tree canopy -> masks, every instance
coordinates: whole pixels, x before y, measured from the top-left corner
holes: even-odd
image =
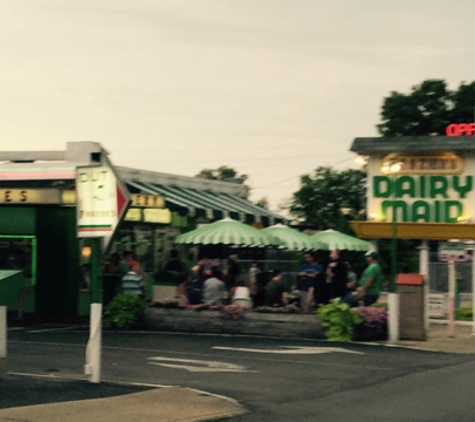
[[[219,180],[224,181],[227,179],[231,179],[238,178],[243,180],[241,181],[246,181],[249,177],[246,175],[238,175],[238,171],[228,166],[224,165],[214,169],[204,169],[194,176],[196,177],[213,180]]]
[[[360,219],[366,205],[365,200],[366,189],[365,185],[366,177],[365,173],[360,170],[351,169],[343,171],[337,171],[329,167],[318,167],[312,175],[305,175],[301,177],[299,190],[293,194],[289,211],[294,216],[303,224],[311,225],[318,229],[335,229],[348,233],[352,233],[347,220]]]
[[[381,110],[381,123],[377,125],[379,133],[383,136],[412,136],[445,135],[445,128],[451,123],[466,123],[474,121],[475,94],[475,82],[468,83],[462,82],[457,89],[453,91],[449,90],[445,81],[440,79],[427,79],[420,84],[412,87],[409,94],[392,91],[388,97],[384,98]]]

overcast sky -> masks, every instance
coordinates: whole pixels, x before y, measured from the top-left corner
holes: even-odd
[[[109,151],[114,164],[182,175],[193,176],[202,169],[228,165],[249,176],[253,201],[267,196],[273,209],[298,190],[300,175],[314,172],[318,166],[329,165],[341,170],[355,167],[353,154],[347,151],[356,136],[375,136],[382,99],[392,91],[408,92],[412,86],[430,78],[445,79],[453,90],[463,81],[475,81],[475,1],[466,0],[104,0],[0,0],[0,137],[3,150],[64,150],[68,141],[88,140],[99,142]]]

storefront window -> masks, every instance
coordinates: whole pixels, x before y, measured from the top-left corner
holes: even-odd
[[[32,285],[36,284],[36,238],[33,236],[0,236],[0,270],[23,270],[25,280],[29,280]]]

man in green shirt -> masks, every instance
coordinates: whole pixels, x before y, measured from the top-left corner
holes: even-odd
[[[356,299],[363,302],[364,306],[369,306],[378,300],[382,290],[383,280],[382,270],[377,260],[378,255],[376,251],[368,251],[365,255],[368,265],[361,276],[359,284],[361,285],[357,290],[357,294]]]

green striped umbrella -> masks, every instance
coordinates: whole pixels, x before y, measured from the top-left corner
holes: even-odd
[[[321,249],[332,250],[344,250],[365,251],[369,250],[371,246],[369,242],[360,239],[334,230],[325,230],[327,231],[320,232],[313,235],[312,236],[315,240],[320,241],[325,247]]]
[[[281,241],[281,247],[290,251],[296,251],[313,250],[324,249],[324,245],[312,237],[290,227],[280,224],[274,225],[263,229],[262,231],[273,235]]]
[[[235,245],[242,246],[279,246],[281,243],[277,238],[263,231],[230,218],[226,218],[210,224],[180,235],[175,239],[175,243],[180,244],[208,245],[211,244]]]

